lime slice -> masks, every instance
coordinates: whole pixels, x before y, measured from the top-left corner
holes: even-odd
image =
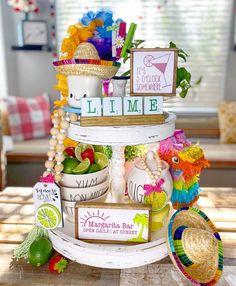
[[[98,165],[94,163],[89,167],[89,168],[87,172],[87,174],[90,173],[94,173],[100,170]]]
[[[87,172],[90,166],[90,160],[87,158],[85,158],[74,170],[73,168],[73,173],[76,174],[83,174]]]
[[[90,149],[94,150],[93,146],[90,144],[86,144],[80,143],[76,146],[75,151],[75,155],[77,159],[81,162],[83,161],[82,156],[81,158],[81,154],[84,150],[88,149]]]
[[[54,206],[50,204],[44,204],[38,208],[36,212],[36,218],[39,224],[43,227],[47,229],[53,229],[57,227],[60,223],[61,219],[61,215],[59,210]]]
[[[163,191],[159,193],[158,192],[154,192],[150,194],[151,195],[145,197],[145,203],[150,204],[152,204],[152,210],[155,211],[162,209],[166,204],[167,202],[167,196],[165,192]]]
[[[109,161],[106,155],[100,152],[95,152],[95,162],[98,166],[100,170],[101,170],[108,166]]]
[[[101,145],[93,145],[95,153],[96,152],[104,153],[104,147]]]

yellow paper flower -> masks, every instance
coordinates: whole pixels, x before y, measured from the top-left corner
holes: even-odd
[[[96,27],[101,26],[103,25],[103,21],[99,19],[94,19],[96,20],[91,21],[88,26],[83,26],[82,23],[77,23],[73,25],[69,26],[68,31],[67,29],[68,37],[64,38],[61,45],[61,51],[62,55],[60,56],[60,60],[72,59],[79,44],[83,42],[85,42],[94,35],[94,31],[96,30]],[[61,107],[65,105],[67,103],[68,91],[67,80],[66,76],[58,74],[56,77],[58,81],[56,85],[54,85],[54,88],[59,91],[60,91],[60,93],[63,98],[62,100],[55,101],[55,106]]]
[[[54,108],[58,108],[56,107],[62,108],[66,103],[67,105],[67,98],[63,98],[62,100],[56,100],[54,103]]]

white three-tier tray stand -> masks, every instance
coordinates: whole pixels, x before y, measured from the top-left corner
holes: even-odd
[[[50,239],[53,245],[54,249],[69,259],[76,262],[96,267],[121,269],[141,266],[155,262],[162,259],[168,255],[165,236],[166,236],[167,225],[156,233],[152,233],[152,242],[135,245],[102,244],[88,243],[74,238],[74,223],[66,221],[64,228],[51,230],[49,232]],[[152,125],[101,127],[81,127],[78,123],[70,124],[68,131],[68,137],[79,142],[98,145],[112,145],[112,153],[110,174],[111,178],[111,195],[113,202],[122,202],[124,196],[125,184],[124,149],[126,145],[151,144],[156,143],[169,137],[174,134],[176,116],[171,113],[167,113],[165,123],[160,125]]]

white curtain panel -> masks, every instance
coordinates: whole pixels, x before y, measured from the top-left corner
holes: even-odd
[[[0,98],[2,98],[6,96],[7,94],[7,87],[6,70],[6,62],[4,46],[3,28],[3,25],[2,20],[3,22],[2,13],[2,6],[3,4],[1,0],[0,2],[0,77],[1,81],[0,86]]]

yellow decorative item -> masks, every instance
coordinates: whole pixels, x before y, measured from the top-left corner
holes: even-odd
[[[161,192],[152,192],[149,196],[145,196],[145,203],[147,204],[151,204],[152,206],[152,210],[155,211],[161,210],[167,203],[167,196],[165,192],[163,191]]]
[[[191,162],[189,163],[194,163],[198,160],[204,156],[203,150],[198,146],[196,145],[192,145],[186,148],[182,151],[178,153],[178,156],[184,161]]]
[[[165,220],[168,216],[169,214],[170,206],[168,203],[164,208],[159,211],[152,211],[152,221],[151,230],[152,232],[156,231],[160,229],[164,226]]]
[[[80,143],[73,140],[68,137],[66,137],[63,142],[63,144],[66,148],[69,147],[75,147]]]
[[[58,107],[62,108],[63,106],[67,104],[67,98],[63,98],[62,100],[57,100],[54,102],[54,106],[55,108]]]
[[[219,107],[218,111],[219,121],[220,135],[220,139],[221,143],[236,143],[236,103],[235,101],[233,102],[222,102]]]

